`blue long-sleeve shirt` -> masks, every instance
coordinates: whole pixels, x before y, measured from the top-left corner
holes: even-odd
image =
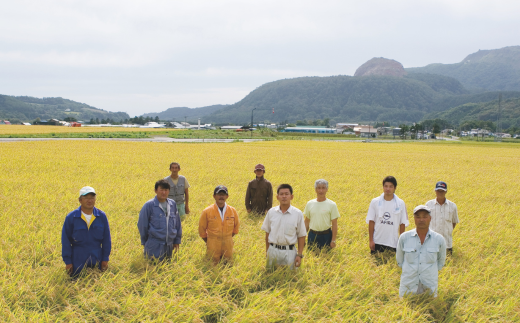
[[[165,253],[166,247],[175,244],[181,244],[182,230],[180,217],[174,200],[167,199],[167,210],[163,210],[160,206],[159,200],[155,197],[147,202],[142,206],[137,224],[141,239],[141,244],[144,245],[146,254],[159,258]]]
[[[415,229],[402,233],[399,238],[396,253],[396,258],[398,265],[402,270],[399,293],[402,298],[407,293],[416,293],[419,283],[430,289],[437,297],[438,281],[438,271],[442,269],[445,263],[446,257],[446,243],[443,236],[429,229],[423,244],[422,245],[420,239]]]
[[[71,212],[66,216],[62,230],[62,257],[65,264],[73,264],[73,273],[76,274],[86,265],[91,267],[103,261],[109,261],[109,257],[111,252],[111,238],[108,220],[104,212],[96,208],[93,209],[93,215],[95,218],[92,222],[89,228],[81,216],[81,206],[79,208]]]

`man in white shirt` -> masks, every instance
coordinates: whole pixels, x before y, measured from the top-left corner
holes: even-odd
[[[405,227],[409,225],[405,203],[395,193],[397,182],[394,176],[386,176],[383,181],[383,189],[384,193],[371,201],[366,220],[366,222],[369,226],[369,243],[371,254],[388,250],[395,252],[399,236],[405,231]]]
[[[281,184],[277,189],[277,199],[281,204],[268,210],[261,229],[266,232],[266,237],[267,269],[274,269],[278,266],[288,266],[292,269],[298,268],[301,264],[305,242],[306,232],[303,214],[300,210],[290,205],[293,198],[293,188],[288,184]],[[297,242],[297,252],[295,247]]]
[[[447,253],[451,255],[453,246],[453,236],[452,238],[453,231],[457,223],[459,223],[457,207],[455,203],[446,199],[447,187],[447,183],[441,181],[437,182],[435,187],[436,199],[432,199],[425,204],[431,211],[431,216],[430,229],[442,235],[446,241]]]
[[[340,216],[336,203],[326,198],[326,194],[328,190],[328,183],[325,179],[320,179],[315,182],[315,190],[318,198],[312,200],[307,203],[304,212],[306,230],[309,232],[308,239],[309,247],[313,246],[319,249],[326,247],[335,248],[336,246],[336,239],[338,227],[337,221]]]

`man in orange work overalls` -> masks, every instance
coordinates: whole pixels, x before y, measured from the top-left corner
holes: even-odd
[[[233,242],[232,237],[238,233],[239,229],[239,218],[236,209],[226,203],[228,197],[228,189],[224,186],[220,185],[215,188],[214,193],[215,204],[209,206],[203,211],[199,221],[199,235],[207,243],[207,256],[211,258],[214,264],[218,264],[223,259],[226,261],[231,261],[233,252]]]

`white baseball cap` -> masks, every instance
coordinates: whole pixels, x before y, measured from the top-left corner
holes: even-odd
[[[94,189],[95,188],[93,188],[89,186],[86,186],[80,189],[80,196],[84,196],[90,193],[93,193],[95,195],[96,193]]]
[[[424,205],[418,205],[420,206],[416,206],[413,211],[413,214],[416,214],[418,211],[423,210],[428,211],[426,212],[431,213],[431,209],[428,207]]]

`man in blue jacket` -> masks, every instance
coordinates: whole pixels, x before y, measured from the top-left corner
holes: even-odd
[[[139,215],[139,219],[137,224],[141,239],[141,242],[144,247],[144,253],[148,258],[161,260],[172,257],[173,251],[178,251],[181,241],[182,233],[181,222],[175,201],[168,198],[170,187],[169,183],[165,179],[155,182],[155,190],[156,196],[144,204]]]
[[[79,199],[80,207],[67,215],[62,230],[62,258],[66,265],[66,271],[72,276],[78,275],[84,267],[94,268],[97,264],[101,271],[105,271],[108,267],[108,263],[111,250],[111,236],[108,221],[105,213],[95,207],[96,193],[92,187],[86,186],[81,189]]]

